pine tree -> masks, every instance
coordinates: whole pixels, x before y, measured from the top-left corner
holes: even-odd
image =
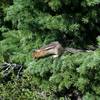
[[[99,6],[100,4],[100,0],[81,0],[83,1],[77,0],[15,0],[11,1],[7,0],[10,2],[2,1],[0,3],[0,18],[0,75],[0,98],[7,99],[11,99],[15,98],[16,99],[43,100],[62,99],[66,98],[71,99],[72,97],[77,98],[81,97],[84,100],[89,100],[89,96],[93,99],[99,100],[100,96],[100,88],[99,84],[100,80],[99,75],[100,77],[100,48],[99,50],[100,42],[100,38],[98,35],[100,32],[99,24],[100,16],[99,18],[100,12]],[[95,51],[87,52],[80,52],[73,54],[68,52],[63,54],[59,57],[54,60],[51,56],[40,59],[33,59],[31,53],[32,55],[33,50],[37,49],[46,44],[47,44],[53,41],[59,41],[64,47],[69,47],[85,49],[90,45],[97,47]],[[5,62],[11,66],[5,66],[13,69],[8,76],[4,77],[2,72],[3,72],[2,66]],[[16,78],[16,67],[12,68],[14,64],[18,65],[22,65],[23,68],[22,73],[23,74],[20,79]]]

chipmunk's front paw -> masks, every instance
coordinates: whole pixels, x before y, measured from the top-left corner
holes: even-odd
[[[60,55],[53,55],[53,58],[56,58]]]

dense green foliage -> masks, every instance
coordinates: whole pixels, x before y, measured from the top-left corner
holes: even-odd
[[[99,100],[100,98],[100,58],[100,35],[99,37],[100,29],[100,7],[99,9],[100,4],[100,0],[1,0],[0,5],[0,99],[7,100],[23,100],[21,99],[30,100],[63,100],[67,98],[68,100],[77,98],[81,97],[84,100]],[[65,53],[59,57],[54,59],[51,57],[47,57],[39,59],[33,59],[31,54],[33,50],[51,42],[52,41],[58,41],[65,47],[71,47],[85,49],[91,49],[92,47],[96,47],[95,51],[88,52],[84,52],[73,54],[69,53]],[[4,62],[20,64],[23,66],[22,75],[18,79],[16,75],[16,70],[12,70],[9,75],[5,77],[3,72],[2,65]]]

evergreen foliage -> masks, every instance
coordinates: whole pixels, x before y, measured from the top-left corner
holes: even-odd
[[[84,100],[100,100],[100,71],[99,73],[100,67],[100,35],[99,37],[100,29],[99,27],[100,23],[100,10],[99,8],[100,4],[100,0],[43,0],[1,0],[0,5],[0,99],[6,100],[12,100],[10,99],[19,100],[23,99],[28,100],[62,100],[66,99],[71,100],[80,98]],[[54,59],[51,56],[39,59],[33,59],[31,53],[36,49],[53,41],[58,41],[65,47],[71,47],[85,49],[90,49],[94,46],[96,47],[96,51],[86,52],[79,52],[74,54],[68,53],[63,54],[59,57]],[[23,65],[22,75],[17,79],[16,73],[16,69],[12,69],[14,70],[5,77],[2,72],[5,70],[2,65],[6,62],[12,64],[14,63]]]

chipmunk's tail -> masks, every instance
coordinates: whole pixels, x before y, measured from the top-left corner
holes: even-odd
[[[93,52],[95,50],[91,50],[85,49],[87,50],[82,49],[78,49],[66,47],[65,50],[65,52],[75,53],[82,52]]]
[[[84,50],[80,49],[78,49],[66,47],[65,50],[65,52],[76,53],[80,52],[84,52]]]

